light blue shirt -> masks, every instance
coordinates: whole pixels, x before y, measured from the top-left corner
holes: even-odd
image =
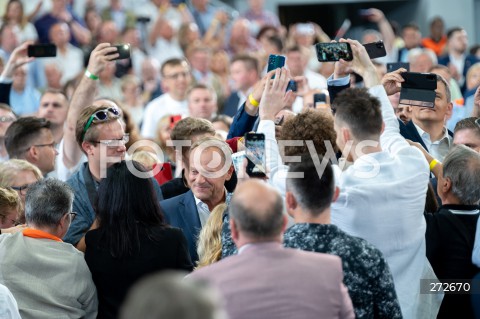
[[[26,86],[23,92],[20,93],[15,91],[13,88],[10,91],[10,105],[12,109],[16,114],[20,116],[27,115],[31,115],[37,112],[39,107],[41,95],[39,91],[29,86]]]

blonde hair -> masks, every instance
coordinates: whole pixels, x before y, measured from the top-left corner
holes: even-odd
[[[4,219],[7,215],[6,214],[6,209],[11,208],[16,210],[18,215],[22,210],[22,205],[21,200],[18,194],[14,189],[8,188],[0,187],[0,219]]]
[[[145,150],[141,150],[135,152],[132,157],[132,160],[141,163],[147,170],[151,170],[156,163],[159,163],[159,159],[157,158],[156,154],[153,153]]]
[[[224,202],[216,206],[211,213],[206,223],[201,230],[198,241],[197,250],[199,257],[196,269],[207,266],[220,260],[221,258],[222,247],[221,234],[223,222],[223,214],[227,206]]]
[[[35,166],[27,161],[18,159],[11,159],[0,164],[0,187],[11,187],[14,177],[21,171],[31,171],[38,180],[43,178],[41,171]]]
[[[466,76],[466,84],[467,90],[476,88],[480,83],[476,82],[472,83],[471,81],[474,73],[479,71],[480,67],[480,62],[478,62],[474,64],[468,69]]]

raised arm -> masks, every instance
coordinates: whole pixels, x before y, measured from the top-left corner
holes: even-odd
[[[64,144],[63,153],[64,163],[67,168],[71,168],[75,166],[81,158],[82,152],[76,141],[75,132],[76,124],[80,114],[84,108],[92,104],[96,95],[98,74],[104,69],[106,64],[118,57],[118,53],[114,53],[117,49],[108,43],[100,43],[92,52],[89,61],[87,70],[90,74],[90,76],[85,75],[81,80],[74,93],[71,100],[66,122],[64,129]]]
[[[395,35],[392,27],[390,23],[386,18],[383,12],[378,9],[372,8],[368,10],[373,14],[369,17],[369,21],[376,23],[380,32],[382,35],[385,48],[389,55],[393,49],[395,39]]]
[[[21,66],[32,61],[33,61],[34,57],[27,57],[27,51],[28,45],[33,44],[33,41],[26,41],[12,52],[9,59],[6,64],[0,77],[0,103],[4,103],[10,106],[10,99],[9,99],[11,87],[13,82],[13,74],[16,69]]]
[[[228,139],[236,137],[242,137],[246,133],[252,131],[255,123],[258,117],[258,111],[262,96],[265,86],[266,81],[273,76],[275,71],[271,71],[255,84],[251,94],[248,96],[246,101],[239,110],[235,116],[229,132],[227,138]]]

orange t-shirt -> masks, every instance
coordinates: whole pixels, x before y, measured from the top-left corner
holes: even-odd
[[[424,47],[430,49],[435,52],[437,56],[443,55],[442,54],[444,49],[447,42],[447,38],[446,35],[443,35],[439,42],[435,42],[433,39],[429,38],[424,38],[422,41],[423,48]]]

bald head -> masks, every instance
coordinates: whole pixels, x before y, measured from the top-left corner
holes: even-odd
[[[284,224],[283,201],[279,193],[269,185],[261,181],[252,179],[238,185],[230,205],[230,214],[236,225],[239,232],[245,236],[254,239],[262,240],[267,239],[274,238],[282,234]]]

